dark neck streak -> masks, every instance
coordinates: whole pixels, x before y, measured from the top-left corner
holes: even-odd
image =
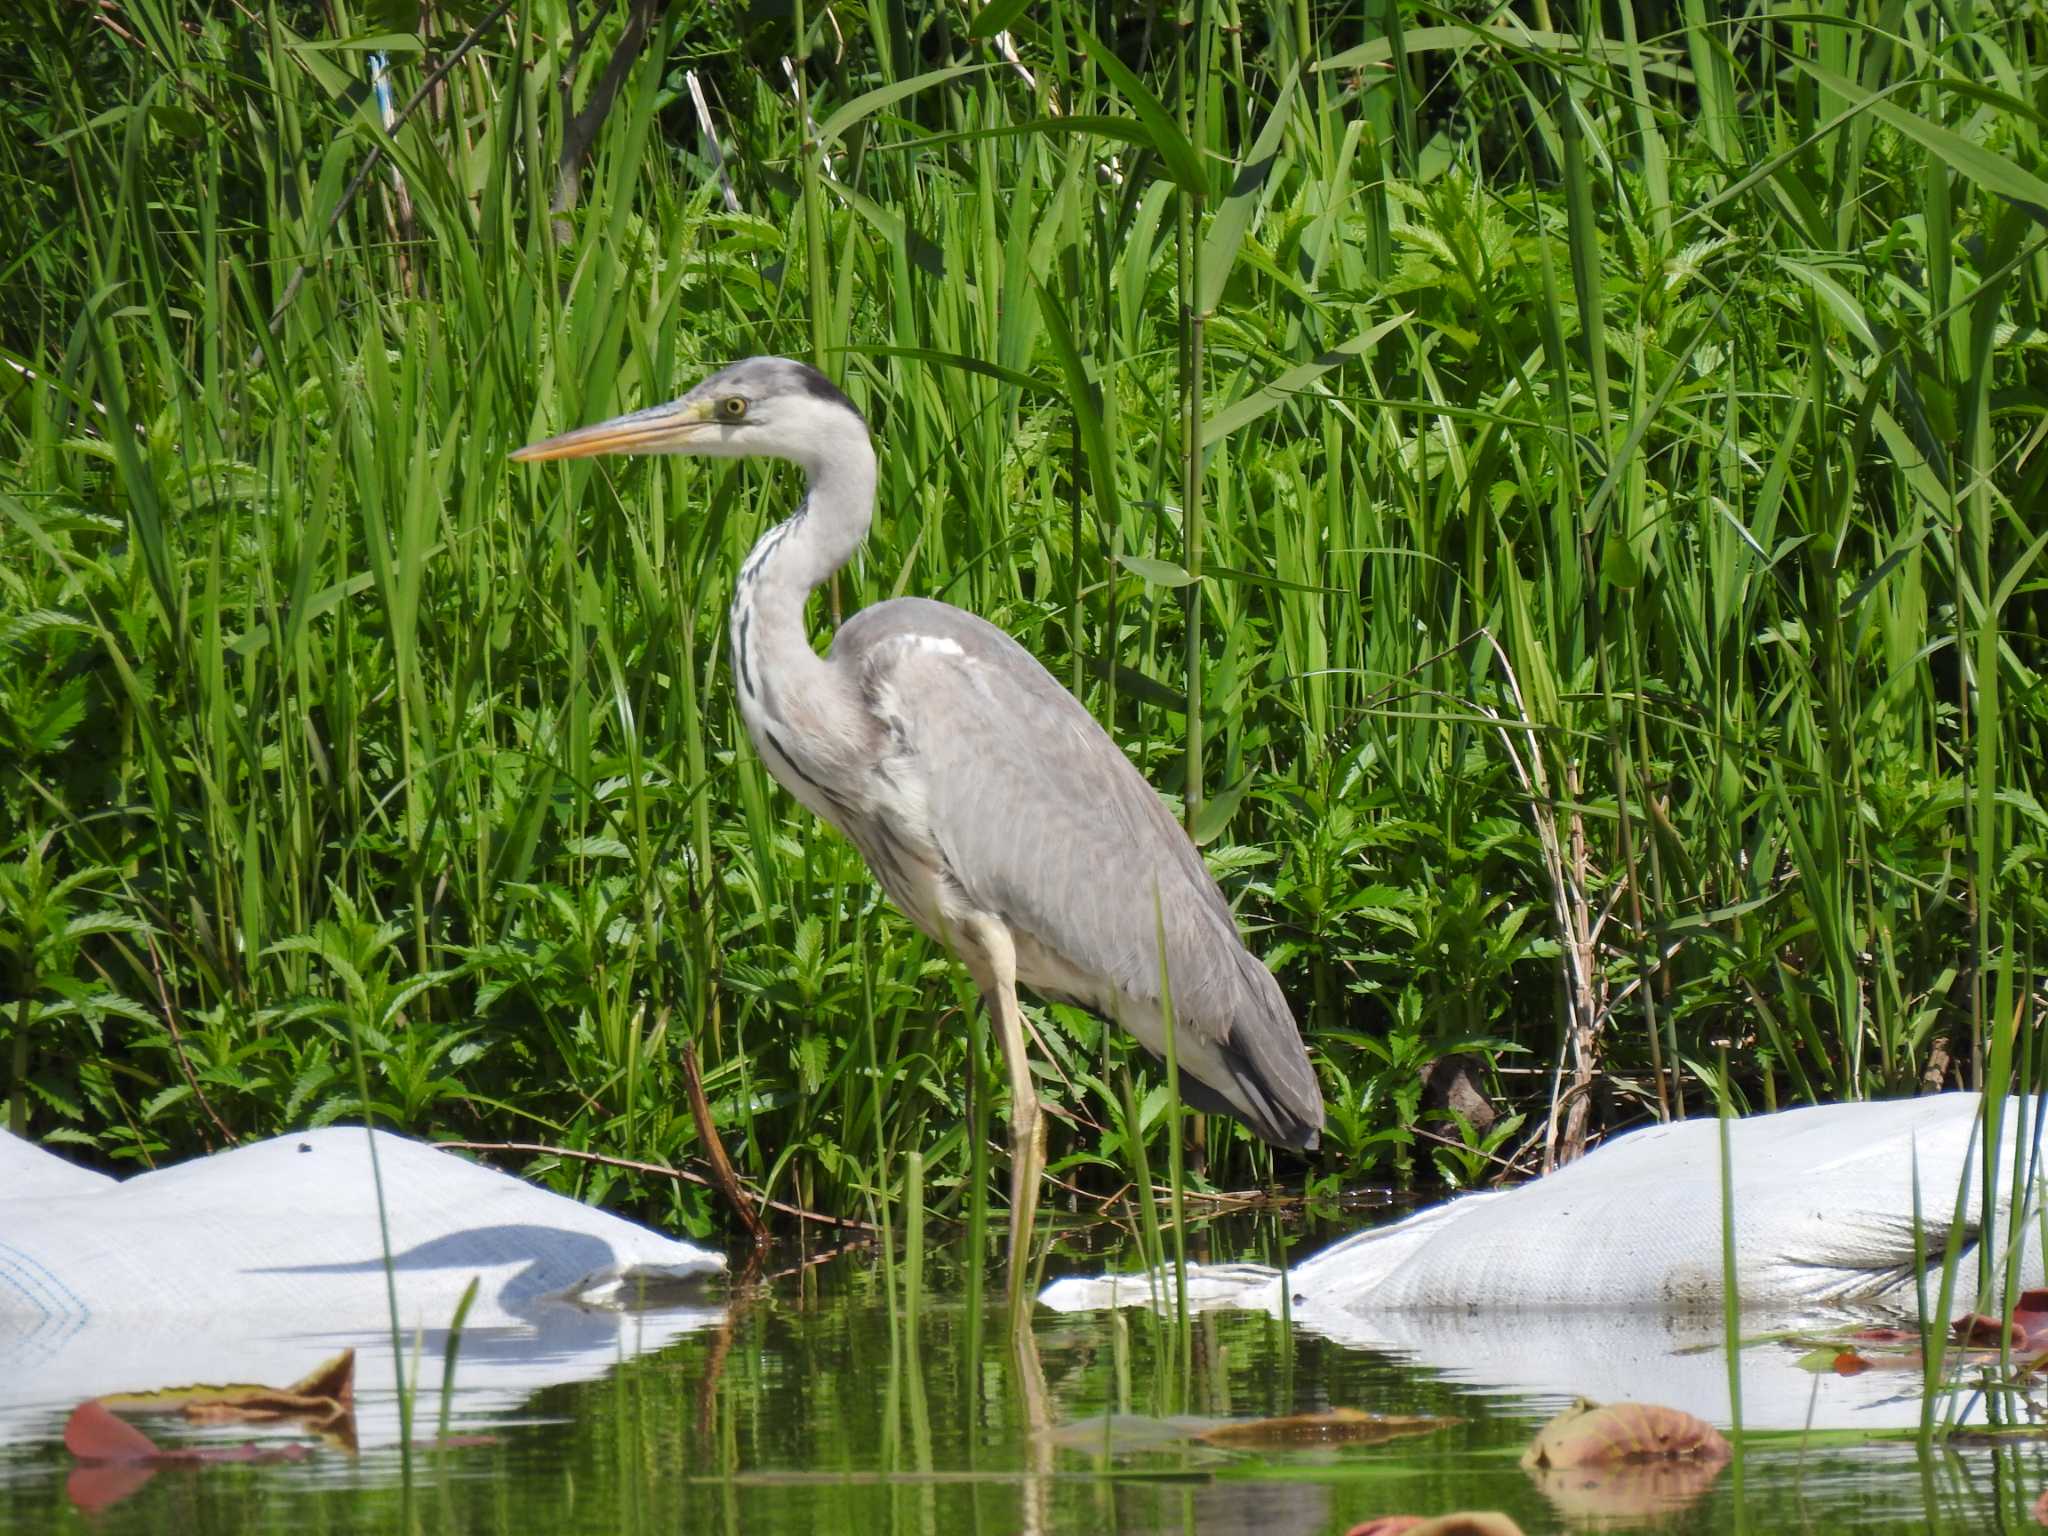
[[[804,620],[808,595],[849,560],[867,531],[873,496],[873,458],[862,433],[857,455],[829,455],[812,464],[812,488],[794,516],[765,533],[745,561],[736,585],[730,625],[735,680],[743,720],[770,773],[804,804],[844,829],[852,817],[850,805],[858,800],[857,766],[871,724],[848,682],[813,649]]]

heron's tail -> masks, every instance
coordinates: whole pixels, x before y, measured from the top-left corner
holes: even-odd
[[[1182,1064],[1182,1100],[1200,1109],[1234,1115],[1268,1144],[1306,1152],[1317,1148],[1325,1115],[1323,1099],[1298,1028],[1275,979],[1257,959],[1239,947],[1237,971],[1242,993],[1221,1036],[1212,1046],[1201,1073],[1191,1072]],[[1227,1078],[1227,1082],[1205,1080],[1205,1075]]]
[[[1239,1120],[1270,1145],[1306,1152],[1318,1147],[1324,1111],[1318,1092],[1311,1112],[1306,1115],[1252,1091],[1244,1078],[1237,1080],[1241,1093],[1253,1102],[1249,1105],[1233,1099],[1201,1079],[1183,1072],[1180,1083],[1182,1102],[1203,1112],[1227,1114]]]

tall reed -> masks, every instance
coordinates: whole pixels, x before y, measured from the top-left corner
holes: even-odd
[[[782,797],[743,744],[724,671],[722,608],[744,549],[797,494],[787,473],[666,461],[514,477],[503,455],[534,435],[663,398],[729,357],[774,349],[818,359],[870,415],[882,452],[882,517],[817,621],[900,591],[940,596],[990,617],[1068,678],[1187,821],[1302,1018],[1332,1105],[1323,1176],[1460,1166],[1422,1148],[1420,1067],[1464,1053],[1496,1098],[1526,1101],[1558,1157],[1596,1128],[1699,1104],[1701,1062],[1726,1038],[1737,1110],[1959,1081],[2003,1089],[2036,1006],[2044,837],[2038,414],[2047,175],[2031,67],[2048,39],[2026,11],[1818,6],[1735,17],[1695,4],[1467,16],[1422,5],[1195,9],[1188,29],[1098,7],[999,8],[1010,48],[945,11],[838,12],[745,40],[725,13],[676,14],[633,62],[561,213],[552,206],[564,133],[622,36],[615,16],[575,50],[566,0],[374,38],[406,116],[388,132],[366,89],[367,21],[279,8],[252,20],[124,0],[118,32],[93,10],[34,0],[1,19],[0,177],[26,237],[0,253],[0,838],[10,1122],[137,1162],[338,1115],[683,1164],[697,1152],[677,1051],[694,1042],[719,1133],[744,1175],[806,1207],[874,1211],[916,1148],[939,1216],[982,1174],[962,1121],[969,1061],[933,949],[884,906],[854,853]],[[1038,1012],[1062,1176],[1107,1190],[1117,1073],[1162,1071],[1083,1014]],[[700,1231],[720,1219],[695,1186],[565,1162],[549,1178]],[[1212,1182],[1299,1175],[1222,1121],[1205,1127]],[[695,72],[738,208],[729,208],[682,69]]]

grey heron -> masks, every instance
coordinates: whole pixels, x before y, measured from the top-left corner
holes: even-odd
[[[1272,1145],[1305,1150],[1316,1146],[1325,1112],[1297,1025],[1272,974],[1242,944],[1231,910],[1191,841],[1155,792],[1082,704],[1015,640],[981,618],[942,602],[906,596],[866,607],[840,625],[827,656],[816,654],[804,623],[807,597],[852,558],[871,526],[877,461],[866,421],[842,392],[817,370],[789,359],[755,356],[722,369],[677,400],[524,446],[511,456],[526,461],[632,453],[781,458],[798,464],[810,482],[797,512],[762,535],[741,568],[730,613],[730,649],[740,716],[764,764],[794,797],[853,841],[897,909],[966,964],[995,1024],[1010,1079],[1012,1272],[1029,1237],[1043,1159],[1043,1132],[1015,987],[1089,1008],[1117,1022],[1157,1056],[1165,1051],[1169,1004],[1182,1097],[1196,1108],[1231,1114]]]

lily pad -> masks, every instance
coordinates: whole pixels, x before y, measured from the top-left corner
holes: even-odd
[[[218,1424],[295,1422],[322,1436],[325,1441],[341,1449],[354,1450],[353,1392],[354,1352],[351,1348],[325,1361],[300,1380],[284,1388],[252,1384],[201,1384],[136,1393],[107,1394],[99,1400],[110,1409],[134,1413],[177,1413],[193,1424]]]
[[[1432,1433],[1457,1421],[1447,1418],[1424,1416],[1386,1416],[1340,1407],[1315,1412],[1218,1424],[1199,1433],[1196,1437],[1209,1445],[1238,1449],[1278,1449],[1345,1444],[1371,1444]]]
[[[1697,1500],[1711,1486],[1733,1454],[1727,1441],[1713,1425],[1681,1411],[1651,1404],[1627,1403],[1602,1406],[1581,1399],[1542,1428],[1522,1458],[1522,1465],[1563,1517],[1575,1523],[1641,1520],[1669,1512]]]
[[[1524,1536],[1520,1526],[1507,1515],[1494,1511],[1471,1512],[1467,1511],[1432,1517],[1402,1515],[1378,1517],[1353,1526],[1345,1536]]]
[[[1685,1461],[1718,1466],[1730,1459],[1731,1448],[1717,1428],[1683,1411],[1646,1403],[1595,1404],[1582,1399],[1547,1423],[1538,1433],[1521,1460],[1525,1470],[1621,1466],[1632,1463]]]

